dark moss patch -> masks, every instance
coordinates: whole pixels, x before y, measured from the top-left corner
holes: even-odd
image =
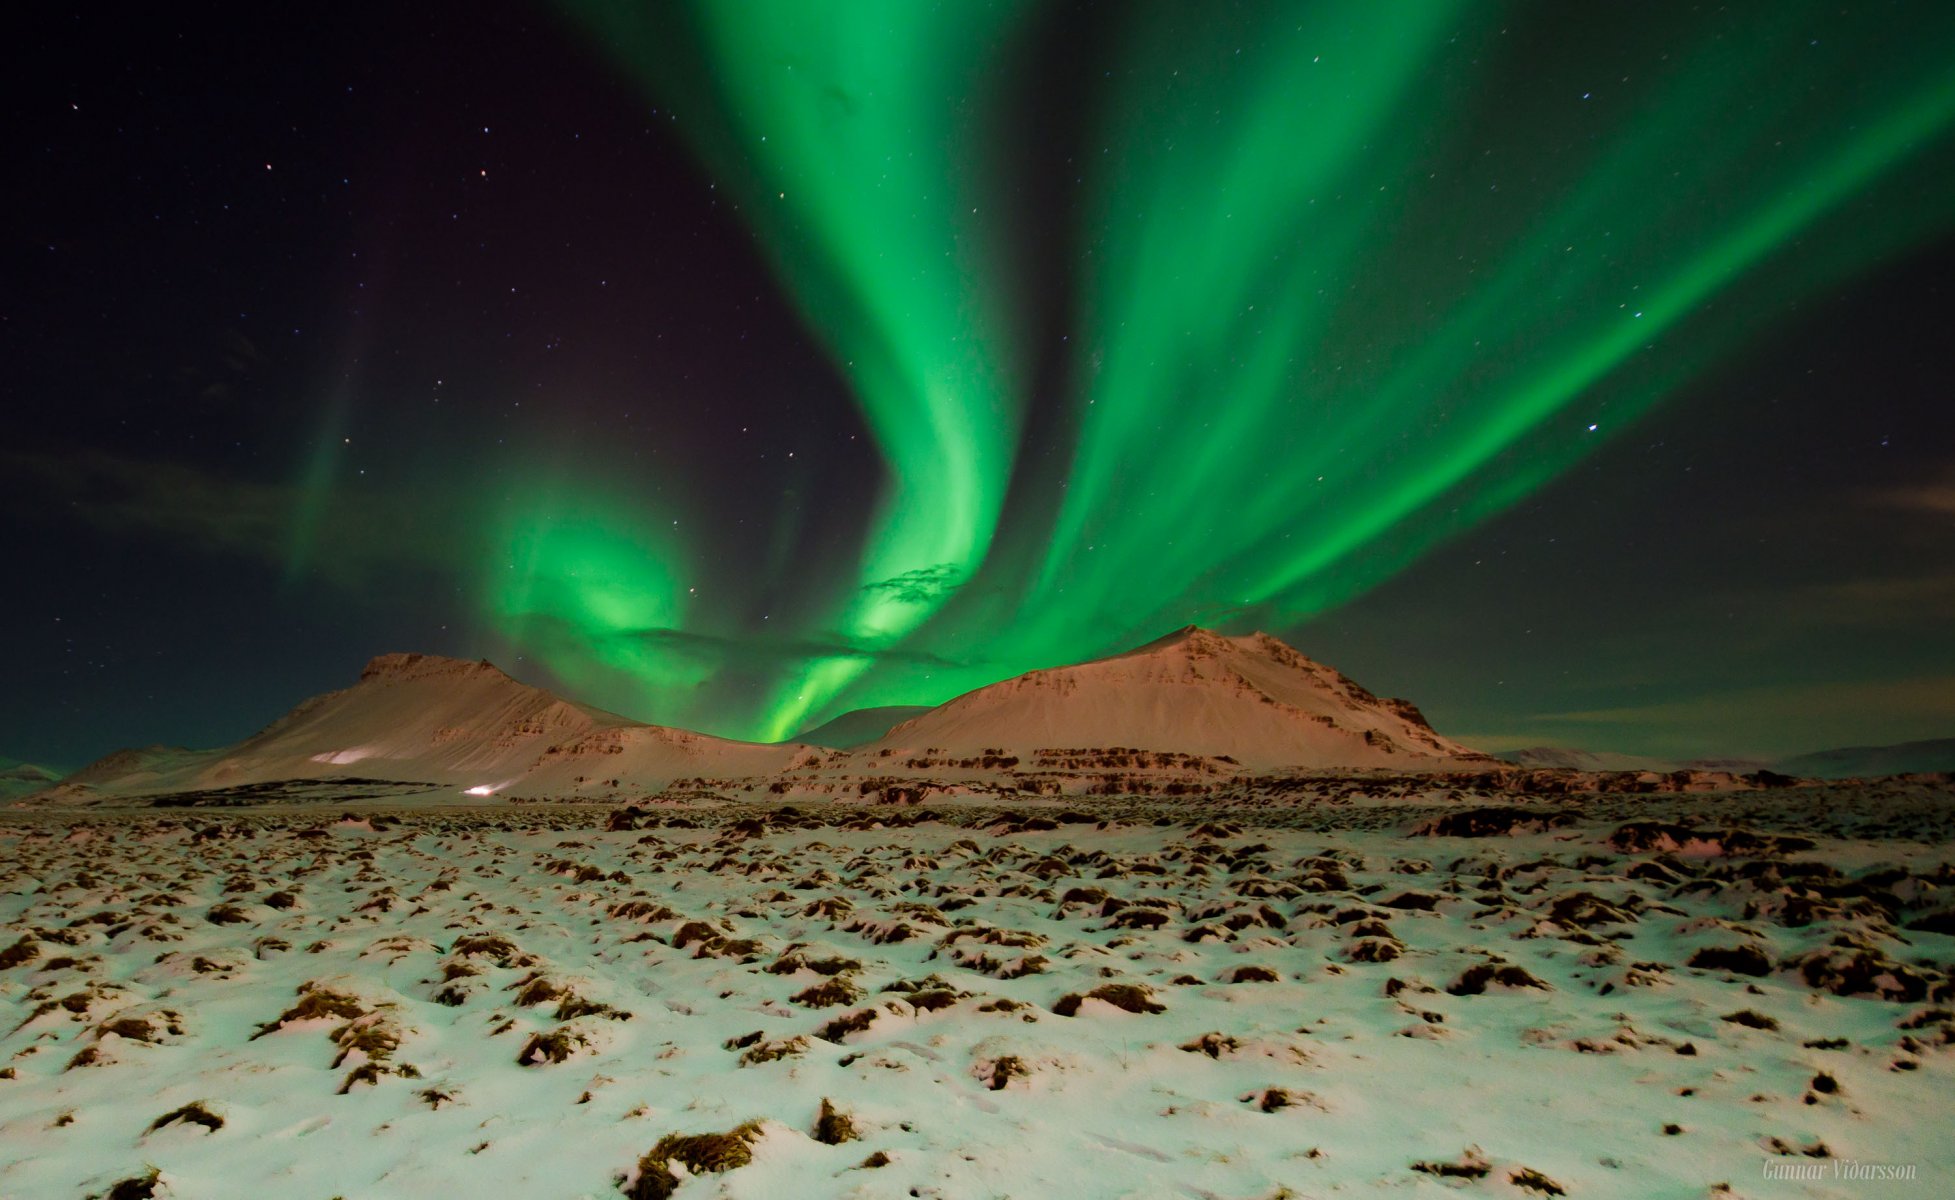
[[[1572,819],[1568,814],[1520,807],[1491,806],[1445,814],[1413,830],[1413,836],[1480,838],[1536,832],[1566,824]]]
[[[856,959],[839,957],[809,958],[797,953],[790,952],[783,955],[765,968],[768,973],[779,975],[792,974],[804,969],[830,978],[844,973],[862,970],[862,963]]]
[[[1907,923],[1906,928],[1911,931],[1926,932],[1955,936],[1955,907],[1923,915]]]
[[[518,989],[513,1002],[519,1006],[530,1007],[561,998],[566,994],[561,986],[546,978],[534,975],[511,985]]]
[[[154,1200],[161,1177],[160,1172],[157,1168],[151,1167],[141,1175],[118,1181],[106,1194],[103,1200]]]
[[[1424,1161],[1411,1164],[1411,1170],[1441,1178],[1480,1179],[1489,1174],[1491,1167],[1487,1159],[1475,1148],[1467,1148],[1459,1159],[1451,1161]]]
[[[816,1141],[826,1145],[838,1145],[859,1139],[860,1135],[851,1116],[835,1106],[829,1098],[822,1099],[813,1135]]]
[[[1235,1037],[1215,1031],[1202,1034],[1191,1042],[1181,1044],[1178,1048],[1185,1052],[1202,1053],[1213,1059],[1218,1059],[1240,1048],[1240,1042]]]
[[[1565,1188],[1539,1172],[1531,1168],[1523,1167],[1509,1174],[1509,1181],[1517,1187],[1544,1195],[1553,1196],[1567,1195]]]
[[[1780,1027],[1779,1022],[1773,1018],[1750,1009],[1746,1009],[1721,1016],[1722,1021],[1762,1031],[1777,1031]]]
[[[515,967],[532,965],[534,959],[520,950],[510,939],[500,934],[492,933],[462,936],[451,945],[449,954],[465,958],[486,957],[501,967]]]
[[[952,1006],[962,997],[961,993],[951,989],[931,989],[912,993],[908,998],[909,1003],[920,1012],[933,1012]]]
[[[837,977],[812,986],[790,997],[792,1002],[811,1008],[826,1008],[852,1004],[859,1000],[862,994],[860,989],[848,980]]]
[[[1252,1103],[1260,1112],[1268,1114],[1296,1105],[1299,1101],[1298,1097],[1285,1088],[1270,1088],[1257,1092],[1252,1092],[1239,1098],[1245,1103]]]
[[[817,1032],[817,1037],[840,1045],[850,1036],[868,1029],[878,1017],[879,1009],[865,1008],[852,1013],[845,1014],[830,1021]]]
[[[998,1091],[1003,1090],[1014,1078],[1029,1078],[1031,1071],[1020,1057],[1006,1054],[992,1061],[985,1075],[985,1082],[989,1090]]]
[[[724,938],[720,932],[706,922],[694,920],[684,923],[674,935],[672,944],[677,948],[683,949],[696,944],[701,946],[703,950],[723,942]]]
[[[567,1021],[583,1016],[594,1016],[616,1021],[630,1021],[633,1013],[567,992],[553,1014],[557,1021]]]
[[[1090,998],[1102,1001],[1129,1013],[1148,1014],[1164,1012],[1165,1007],[1152,999],[1151,989],[1139,984],[1104,984],[1083,995],[1069,993],[1053,1006],[1053,1013],[1068,1017],[1076,1015],[1083,1001]]]
[[[665,1135],[638,1163],[638,1179],[623,1189],[628,1200],[668,1200],[681,1182],[669,1167],[675,1162],[682,1164],[691,1174],[722,1173],[740,1168],[751,1162],[751,1148],[760,1131],[759,1123],[750,1121],[725,1132],[690,1135]]]
[[[212,907],[206,915],[207,922],[217,925],[226,925],[247,923],[250,919],[249,915],[235,904],[221,903]]]
[[[98,1037],[112,1034],[123,1039],[151,1044],[155,1044],[160,1038],[162,1032],[146,1017],[124,1017],[107,1022],[97,1027],[96,1032]],[[180,1026],[173,1031],[181,1034]]]
[[[1170,919],[1170,914],[1162,910],[1151,908],[1127,907],[1115,914],[1110,921],[1110,927],[1136,930],[1157,929],[1167,924]]]
[[[1519,966],[1508,964],[1482,963],[1470,968],[1445,989],[1448,993],[1457,996],[1484,994],[1489,985],[1540,990],[1553,990],[1550,986]]]
[[[755,1066],[785,1058],[798,1057],[806,1052],[809,1044],[805,1037],[796,1036],[784,1039],[742,1044],[743,1051],[738,1061],[741,1067]],[[726,1044],[728,1049],[736,1048],[733,1043],[744,1039],[735,1039]]]
[[[1402,955],[1402,944],[1394,938],[1365,938],[1352,943],[1346,950],[1345,959],[1352,963],[1384,963],[1394,961]]]
[[[259,1027],[250,1040],[255,1040],[291,1023],[322,1018],[352,1020],[365,1015],[368,1010],[353,996],[321,988],[305,990],[298,1003],[288,1009],[275,1020]]]
[[[1930,977],[1902,963],[1896,962],[1875,950],[1833,946],[1788,959],[1780,966],[1798,970],[1807,986],[1841,996],[1874,995],[1885,999],[1914,1003],[1927,998],[1931,981]]]
[[[211,1111],[202,1103],[198,1101],[182,1106],[155,1119],[148,1127],[147,1132],[153,1132],[175,1123],[196,1124],[210,1131],[222,1129],[225,1123],[223,1117]]]
[[[556,1064],[564,1062],[587,1043],[586,1039],[572,1031],[559,1029],[532,1035],[525,1044],[515,1060],[521,1066],[531,1066],[546,1063]]]
[[[1829,1158],[1833,1156],[1829,1148],[1822,1142],[1816,1141],[1803,1146],[1796,1146],[1776,1137],[1771,1137],[1766,1145],[1773,1154],[1781,1157],[1800,1156],[1812,1158]]]
[[[1771,972],[1772,964],[1769,958],[1755,946],[1741,945],[1729,947],[1706,947],[1698,950],[1686,964],[1689,968],[1726,971],[1752,977],[1763,977]]]

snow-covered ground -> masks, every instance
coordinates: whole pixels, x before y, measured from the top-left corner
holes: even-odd
[[[10,813],[0,851],[0,1197],[606,1197],[620,1194],[755,1197],[1269,1197],[1294,1195],[1927,1196],[1955,1192],[1955,1018],[1948,985],[1955,949],[1945,787],[1718,798],[1692,795],[1528,804],[1551,822],[1453,804],[1349,804],[1335,811],[1085,801],[1034,808],[657,809],[613,832],[604,809],[555,807],[340,818],[328,811]],[[1910,1168],[1912,1179],[1851,1179],[1847,1161]]]

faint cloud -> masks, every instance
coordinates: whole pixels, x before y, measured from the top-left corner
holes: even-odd
[[[862,592],[881,594],[900,603],[922,605],[941,601],[959,588],[963,581],[954,564],[946,562],[927,567],[910,570],[892,577],[863,585]]]
[[[1955,467],[1942,470],[1940,478],[1893,488],[1879,490],[1869,494],[1868,500],[1878,507],[1894,508],[1941,518],[1955,519]]]
[[[1876,577],[1813,585],[1797,590],[1792,599],[1791,610],[1809,619],[1837,624],[1897,624],[1937,618],[1955,618],[1955,571],[1944,570],[1938,573],[1904,577]]]
[[[1555,732],[1542,740],[1681,758],[1736,755],[1769,758],[1842,746],[1888,744],[1948,735],[1955,727],[1955,674],[1894,679],[1747,687],[1643,704],[1534,714],[1514,722],[1521,727]]]
[[[222,478],[186,465],[121,458],[94,451],[63,457],[40,457],[10,453],[3,458],[7,475],[46,504],[51,513],[56,507],[107,533],[156,534],[189,542],[201,550],[273,558],[281,553],[290,500],[285,488]]]
[[[1918,716],[1932,716],[1955,721],[1955,674],[1896,680],[1752,687],[1657,703],[1532,715],[1532,721],[1642,725],[1680,725],[1710,722],[1728,723],[1735,712],[1750,718],[1806,717],[1819,712],[1902,713]]]
[[[131,458],[92,451],[63,455],[0,454],[0,476],[21,502],[21,510],[51,519],[72,518],[110,535],[163,539],[207,555],[236,555],[283,567],[289,554],[300,489],[289,485],[230,478],[187,464]],[[452,563],[463,540],[446,532],[454,523],[414,497],[374,493],[337,498],[315,559],[318,576],[348,587],[364,586],[383,570]]]

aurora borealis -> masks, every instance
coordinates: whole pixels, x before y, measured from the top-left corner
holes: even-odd
[[[199,706],[166,699],[174,679],[206,696],[261,663],[264,699],[333,687],[367,654],[399,648],[490,656],[523,676],[647,720],[772,741],[854,707],[934,702],[1020,671],[1114,652],[1187,622],[1272,630],[1371,683],[1413,695],[1449,734],[1681,753],[1780,753],[1824,744],[1955,732],[1936,682],[1955,678],[1951,615],[1945,276],[1955,232],[1955,9],[1927,3],[1600,10],[1464,4],[685,3],[564,2],[276,30],[304,62],[253,57],[275,16],[155,14],[154,25],[50,24],[43,104],[12,158],[42,168],[7,332],[18,422],[5,527],[34,586],[11,597],[24,675],[10,756],[74,759],[128,739],[87,730],[110,715],[175,740],[235,738],[247,692]]]

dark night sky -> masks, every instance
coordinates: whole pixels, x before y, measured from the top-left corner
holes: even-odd
[[[857,6],[819,29],[576,3],[51,11],[12,17],[11,221],[0,287],[0,541],[8,566],[0,755],[70,767],[123,744],[229,742],[392,649],[491,657],[518,676],[645,719],[764,739],[862,704],[935,701],[1009,673],[1118,650],[1188,621],[1270,630],[1375,689],[1417,700],[1442,731],[1495,749],[1543,742],[1671,755],[1764,755],[1955,734],[1955,296],[1955,13],[1942,4],[1782,5],[1767,20],[1677,4],[1627,13],[1432,4],[1412,20],[1259,3],[1208,10],[1120,5]]]

